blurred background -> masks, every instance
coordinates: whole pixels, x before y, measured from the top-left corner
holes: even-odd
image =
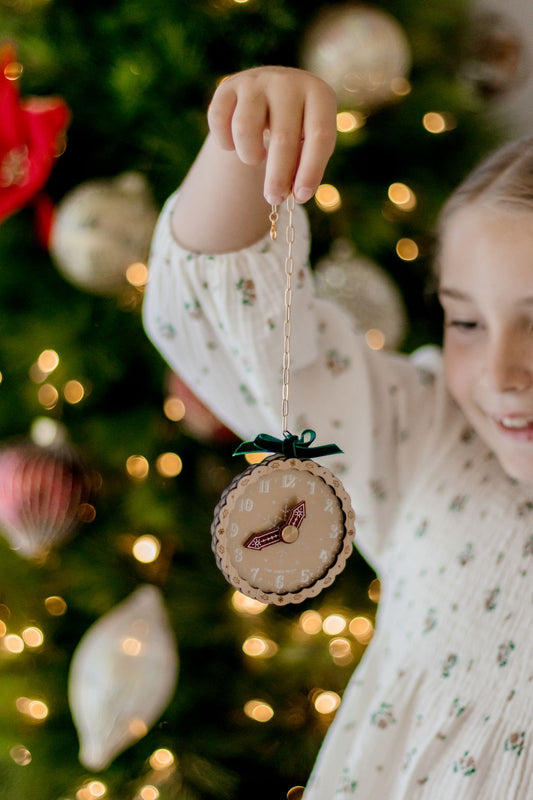
[[[307,205],[314,234],[312,254],[319,292],[347,304],[371,347],[409,350],[440,339],[440,318],[432,295],[431,264],[435,218],[446,195],[490,147],[529,130],[533,95],[529,36],[533,15],[527,1],[383,0],[364,5],[305,0],[92,0],[0,0],[0,795],[1,800],[193,800],[298,797],[349,678],[372,637],[380,593],[376,576],[356,553],[330,590],[297,607],[267,608],[233,591],[216,569],[210,543],[211,514],[223,489],[247,463],[231,456],[237,441],[168,369],[142,332],[141,309],[151,235],[160,206],[184,176],[206,133],[205,110],[217,82],[229,73],[263,63],[310,68],[331,83],[339,95],[338,148],[315,199]]]

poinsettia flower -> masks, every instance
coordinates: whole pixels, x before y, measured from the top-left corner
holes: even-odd
[[[16,48],[11,42],[0,45],[0,222],[23,207],[40,192],[48,179],[70,118],[68,106],[62,98],[54,97],[41,98],[31,97],[21,100],[19,94]]]

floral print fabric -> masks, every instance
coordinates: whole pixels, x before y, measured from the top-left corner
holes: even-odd
[[[529,800],[533,795],[533,490],[509,479],[449,398],[443,382],[438,351],[426,349],[411,358],[369,350],[344,312],[326,302],[315,300],[308,262],[308,226],[303,209],[297,208],[290,410],[291,431],[317,430],[317,444],[335,441],[345,452],[323,462],[341,477],[356,511],[356,544],[380,574],[382,591],[375,636],[351,681],[322,748],[305,794],[305,800],[376,800]],[[261,431],[280,436],[281,372],[285,247],[281,236],[276,243],[266,239],[238,253],[213,256],[185,252],[169,233],[173,197],[163,211],[154,240],[144,318],[147,332],[168,362],[225,423],[248,440]]]

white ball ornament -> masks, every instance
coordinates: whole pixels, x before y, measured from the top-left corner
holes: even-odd
[[[153,725],[169,703],[175,689],[178,670],[178,658],[175,638],[169,623],[161,592],[153,585],[143,585],[99,620],[86,632],[73,655],[69,678],[69,701],[72,715],[80,741],[80,762],[91,771],[103,771],[116,756],[141,738]]]
[[[302,66],[323,79],[335,90],[341,107],[354,107],[370,111],[396,98],[404,91],[411,64],[410,46],[402,27],[394,17],[384,10],[360,3],[350,3],[326,7],[320,12],[304,37],[302,49]]]
[[[67,193],[56,209],[50,236],[50,252],[59,272],[70,282],[79,288],[92,293],[112,296],[122,293],[128,286],[126,271],[133,264],[147,261],[152,237],[158,215],[149,187],[144,177],[137,173],[125,173],[113,179],[98,179],[86,182]]]
[[[318,262],[315,270],[316,296],[334,301],[344,307],[354,319],[357,328],[364,333],[372,329],[383,333],[383,346],[390,350],[398,348],[407,333],[407,315],[401,294],[394,280],[383,268],[368,258],[355,254],[350,243],[342,239],[335,242],[329,255]]]

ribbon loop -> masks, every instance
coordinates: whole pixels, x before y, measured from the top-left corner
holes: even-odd
[[[268,434],[260,433],[253,441],[243,442],[234,451],[233,455],[237,455],[255,452],[268,452],[281,454],[288,458],[297,458],[301,459],[324,456],[343,452],[335,443],[313,447],[309,446],[316,440],[316,433],[311,429],[306,429],[299,437],[287,431],[283,433],[283,439],[278,439]]]

